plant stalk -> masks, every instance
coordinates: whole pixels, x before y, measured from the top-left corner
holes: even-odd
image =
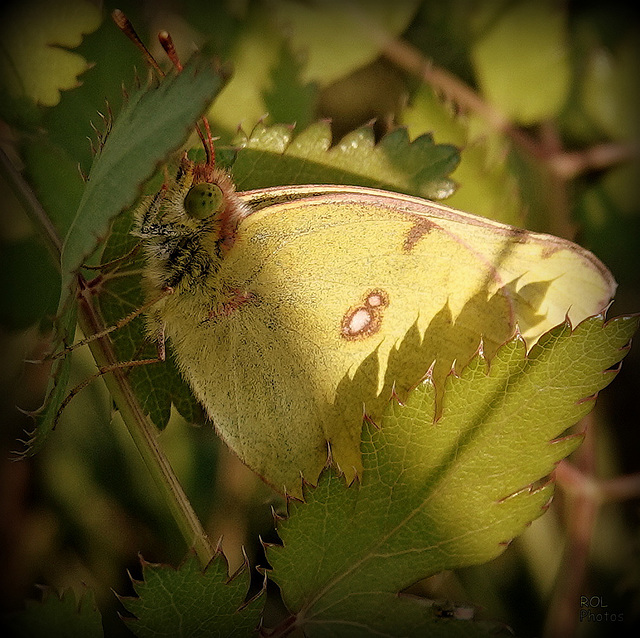
[[[106,336],[88,344],[98,366],[115,366],[114,370],[104,375],[106,385],[119,410],[125,424],[134,443],[163,498],[188,547],[193,549],[202,567],[210,562],[215,552],[157,439],[157,431],[154,425],[144,413],[126,377],[126,369],[117,367],[118,361],[109,338]],[[38,229],[50,252],[55,266],[60,269],[62,240],[32,189],[12,163],[4,150],[0,148],[0,172],[9,184],[31,220]],[[89,335],[104,331],[105,327],[101,317],[95,307],[91,290],[83,276],[78,276],[79,287],[78,300],[79,306],[78,323],[84,334]]]
[[[188,547],[194,551],[202,567],[206,567],[213,557],[215,552],[203,528],[158,441],[156,427],[144,413],[128,381],[125,368],[117,368],[117,360],[109,337],[107,336],[88,344],[98,367],[116,365],[114,370],[103,376],[108,389],[117,406],[130,435],[146,466],[164,499]],[[84,279],[79,277],[80,287],[78,296],[79,302],[78,323],[84,334],[93,334],[104,330],[104,325],[94,306],[92,293]]]

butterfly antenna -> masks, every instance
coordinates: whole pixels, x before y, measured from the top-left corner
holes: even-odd
[[[141,40],[127,16],[120,9],[115,9],[112,13],[112,17],[115,23],[118,27],[131,41],[141,52],[146,61],[162,78],[166,75],[153,56]],[[171,36],[167,31],[163,30],[158,33],[158,39],[163,49],[176,70],[180,72],[184,69],[177,52]],[[196,130],[204,148],[207,160],[206,165],[213,167],[215,160],[213,141],[208,122],[203,115],[202,120],[206,133],[206,137],[198,125],[196,125]]]
[[[112,13],[112,18],[118,27],[141,52],[145,60],[162,78],[166,75],[155,59],[139,37],[132,24],[124,13],[120,9],[115,9]]]
[[[211,132],[210,126],[207,118],[204,116],[201,118],[206,132],[206,143],[204,139],[202,139],[207,159],[207,165],[211,166],[211,167],[215,166],[215,148],[213,138]]]
[[[204,148],[206,156],[206,164],[212,167],[215,163],[215,155],[213,141],[209,125],[207,118],[203,116],[201,119],[205,130],[204,134],[200,128],[200,126],[196,125],[196,130]],[[162,47],[176,70],[180,72],[184,69],[177,52],[172,37],[168,32],[163,30],[158,33],[158,39]]]
[[[180,72],[184,69],[176,50],[171,35],[167,31],[163,30],[158,33],[158,39],[162,47],[176,70]]]

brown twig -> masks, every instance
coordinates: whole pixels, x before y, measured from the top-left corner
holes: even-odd
[[[472,88],[452,73],[432,63],[417,49],[404,41],[394,38],[372,25],[372,34],[382,45],[382,50],[385,57],[408,72],[420,78],[458,106],[462,111],[475,113],[485,120],[491,129],[510,138],[515,145],[530,156],[544,163],[555,176],[562,180],[569,180],[588,171],[604,169],[640,156],[640,150],[637,144],[617,142],[596,145],[581,151],[569,152],[559,149],[552,152],[531,135],[515,125],[495,106],[487,102]]]
[[[599,508],[599,503],[588,490],[565,493],[566,501],[565,509],[567,542],[546,620],[543,634],[544,638],[562,638],[575,635],[579,614],[579,604],[580,596],[585,594],[591,541]],[[585,440],[576,454],[575,465],[581,475],[591,477],[595,475],[596,463],[595,420],[592,412],[583,421],[585,428]],[[572,485],[589,484],[578,478],[578,474],[571,472]]]
[[[612,142],[596,145],[581,151],[569,152],[561,152],[548,158],[547,163],[556,174],[566,180],[572,179],[579,175],[589,171],[600,170],[640,157],[640,149],[637,144]]]
[[[7,181],[32,222],[41,230],[41,234],[52,257],[53,262],[59,270],[61,266],[61,254],[63,242],[55,227],[31,187],[12,163],[4,150],[0,148],[0,171]]]
[[[599,505],[633,499],[640,499],[640,472],[621,476],[610,479],[601,480],[584,473],[574,465],[567,461],[563,461],[556,470],[556,481],[558,485],[564,492],[572,497],[579,497],[590,499]]]

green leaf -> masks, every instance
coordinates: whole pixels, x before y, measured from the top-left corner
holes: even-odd
[[[270,86],[264,89],[263,94],[264,104],[272,122],[289,122],[294,123],[301,128],[308,126],[312,121],[318,97],[318,89],[315,85],[308,83],[304,85],[300,79],[302,64],[284,43],[281,47],[278,62],[270,71]]]
[[[636,107],[640,93],[640,83],[638,79],[638,61],[640,53],[638,39],[634,33],[622,40],[614,54],[601,46],[593,49],[587,59],[585,74],[581,88],[581,95],[589,121],[610,137],[617,140],[637,139],[640,132]]]
[[[101,615],[95,604],[95,598],[92,590],[86,590],[78,601],[72,590],[67,589],[60,596],[48,588],[43,588],[43,602],[27,601],[25,610],[14,615],[9,620],[10,635],[16,638],[76,638],[80,635],[84,638],[100,638],[104,635],[102,625]]]
[[[25,442],[27,447],[24,454],[29,456],[34,454],[42,448],[47,438],[54,428],[59,411],[67,395],[67,390],[71,373],[72,356],[67,355],[53,361],[50,375],[50,379],[44,404],[36,413],[37,417],[35,429],[29,433],[29,439]],[[68,303],[63,311],[56,320],[56,333],[52,343],[63,348],[72,345],[75,334],[77,315],[77,305],[73,303]]]
[[[486,98],[509,118],[525,125],[531,125],[543,119],[556,115],[563,105],[569,90],[570,76],[566,38],[566,16],[563,6],[550,0],[535,2],[520,0],[498,8],[495,3],[486,3],[477,17],[477,23],[484,22],[480,38],[473,47],[472,56],[479,84]]]
[[[295,52],[301,51],[305,52],[306,63],[303,73],[303,82],[318,82],[324,86],[334,82],[373,61],[380,55],[383,46],[373,31],[382,29],[387,36],[398,36],[407,28],[420,3],[415,0],[404,0],[392,3],[381,0],[357,0],[346,3],[339,0],[326,1],[316,0],[304,3],[287,0],[281,0],[273,5],[275,16],[289,35],[292,48]]]
[[[301,91],[297,92],[288,87],[278,95],[273,91],[283,87],[277,76],[281,71],[283,46],[288,48],[296,59],[303,60],[295,79],[304,87],[312,83],[323,87],[344,77],[375,60],[381,53],[382,45],[372,32],[372,26],[392,36],[398,36],[406,29],[419,3],[415,0],[405,0],[391,4],[380,0],[363,2],[317,1],[306,3],[284,1],[251,4],[229,51],[229,57],[234,69],[233,77],[207,113],[216,126],[223,130],[224,140],[241,125],[249,130],[266,115],[272,115],[272,121],[305,123],[305,104],[310,98]],[[300,102],[298,114],[291,115],[293,102]],[[277,118],[283,113],[289,113],[284,120]]]
[[[1,18],[0,39],[2,46],[0,54],[0,80],[12,98],[26,98],[45,106],[54,106],[60,101],[60,91],[78,86],[78,76],[89,68],[87,61],[81,56],[65,49],[80,46],[82,36],[97,29],[102,19],[101,11],[92,3],[81,0],[31,0],[21,3],[11,3],[3,7]]]
[[[269,127],[260,124],[248,135],[244,134],[235,141],[240,148],[233,169],[233,174],[239,191],[285,184],[347,184],[373,187],[436,199],[441,199],[451,194],[454,184],[446,175],[458,164],[458,153],[455,147],[448,145],[435,145],[431,136],[423,135],[410,143],[406,129],[399,128],[388,134],[376,145],[371,127],[362,127],[350,133],[332,147],[330,127],[327,122],[317,122],[294,137],[292,128],[284,125]]]
[[[83,75],[81,85],[71,90],[62,92],[59,104],[43,113],[42,124],[52,143],[73,159],[74,170],[77,174],[76,163],[80,163],[84,172],[88,173],[91,167],[93,156],[87,137],[95,137],[90,122],[100,123],[98,112],[107,113],[110,107],[112,113],[119,113],[125,101],[122,86],[131,86],[136,74],[136,68],[145,72],[140,53],[118,29],[111,18],[107,17],[96,31],[86,36],[77,51],[91,64],[91,68]],[[139,30],[140,36],[145,37],[145,28],[135,8],[131,4],[128,15]],[[70,214],[75,213],[75,206]]]
[[[171,152],[183,143],[195,121],[221,88],[222,79],[209,60],[194,56],[181,73],[166,78],[159,85],[136,91],[118,116],[99,154],[94,161],[83,196],[64,243],[62,257],[63,280],[61,306],[69,294],[72,275],[95,248],[97,240],[106,235],[110,222],[119,212],[133,203],[139,193],[140,185],[152,175],[158,164]]]
[[[428,85],[422,85],[414,95],[410,106],[401,113],[401,121],[409,130],[411,138],[434,130],[434,139],[441,143],[454,144],[460,148],[460,163],[451,176],[460,185],[447,201],[447,205],[508,224],[522,226],[523,222],[521,211],[522,206],[518,193],[517,182],[510,173],[505,158],[509,147],[504,137],[489,131],[484,123],[470,115],[460,117],[450,105],[444,103]]]
[[[226,561],[222,553],[218,553],[203,572],[194,556],[190,556],[178,569],[168,566],[153,564],[142,561],[144,582],[133,582],[138,598],[120,598],[124,605],[136,618],[128,621],[128,625],[135,635],[141,638],[166,636],[167,638],[182,637],[186,638],[248,636],[253,635],[258,625],[264,601],[263,591],[245,603],[249,582],[249,576],[247,563],[232,576],[228,578]]]
[[[507,543],[543,512],[552,495],[553,485],[546,477],[580,443],[581,435],[567,435],[565,430],[592,409],[594,395],[614,378],[618,370],[611,370],[626,354],[628,343],[638,324],[638,317],[622,317],[606,322],[599,315],[581,322],[573,331],[567,322],[544,334],[528,355],[523,340],[517,336],[502,346],[490,363],[479,353],[459,375],[451,374],[446,380],[441,416],[436,419],[436,391],[430,377],[413,391],[403,406],[392,400],[378,429],[372,425],[364,429],[362,447],[364,469],[359,487],[346,488],[341,478],[330,472],[322,477],[317,488],[306,491],[306,503],[290,503],[290,517],[277,526],[284,547],[269,547],[267,556],[287,607],[294,613],[306,636],[339,635],[355,623],[359,631],[348,635],[371,635],[388,629],[390,613],[398,636],[418,628],[404,625],[393,596],[414,582],[441,571],[488,561],[503,551]],[[433,622],[427,615],[419,627],[426,632]]]

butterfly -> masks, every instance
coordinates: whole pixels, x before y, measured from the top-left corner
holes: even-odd
[[[180,371],[222,438],[244,462],[277,489],[295,495],[301,494],[301,476],[313,483],[330,459],[351,479],[361,471],[359,445],[363,416],[375,421],[393,394],[401,399],[429,372],[440,392],[452,365],[463,365],[481,346],[488,357],[518,329],[529,345],[568,316],[574,324],[604,309],[614,293],[615,283],[609,271],[593,254],[567,240],[519,229],[412,196],[363,187],[324,184],[274,187],[238,193],[229,174],[215,166],[213,144],[209,135],[208,161],[197,164],[184,155],[175,176],[138,206],[133,234],[141,240],[145,255],[143,283],[147,299],[161,298],[147,312],[147,330],[156,343],[169,343]]]

